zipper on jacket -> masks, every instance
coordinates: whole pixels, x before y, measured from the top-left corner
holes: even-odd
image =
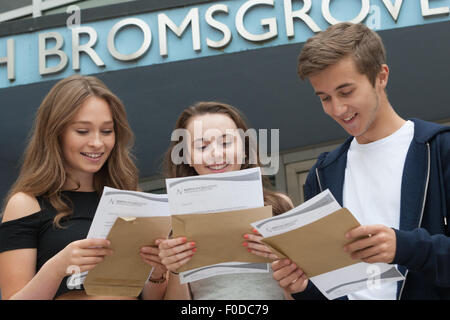
[[[418,227],[419,228],[421,227],[424,211],[428,187],[430,175],[430,147],[429,143],[426,143],[427,147],[427,152],[428,158],[427,156],[428,161],[427,168],[427,176],[425,186],[423,201],[422,205],[421,214]],[[401,299],[406,282],[409,270],[406,270],[405,276],[405,280],[403,282],[400,292],[398,300],[402,300]]]
[[[316,169],[316,175],[319,186],[321,192],[323,192],[323,191],[320,180],[317,166]]]

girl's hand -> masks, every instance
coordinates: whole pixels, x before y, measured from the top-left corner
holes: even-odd
[[[175,272],[180,267],[184,265],[191,259],[193,255],[196,251],[195,242],[187,242],[187,239],[184,237],[178,237],[180,238],[162,240],[159,245],[159,258],[161,259],[161,263],[170,271]]]
[[[113,254],[113,250],[109,248],[110,246],[110,241],[105,239],[84,239],[72,242],[52,258],[57,268],[56,273],[62,277],[73,273],[74,267],[81,272],[89,271],[95,268],[97,264],[103,261],[105,257]]]
[[[161,263],[161,260],[159,256],[160,251],[158,245],[164,240],[162,239],[159,239],[155,240],[155,246],[145,246],[141,247],[140,252],[141,257],[144,262],[149,265],[153,267],[154,267],[154,269],[152,273],[153,278],[160,278],[167,272],[167,268]]]
[[[246,234],[243,236],[246,241],[242,245],[247,248],[248,252],[249,252],[256,255],[274,260],[276,260],[280,258],[275,254],[261,241],[264,238],[255,230],[257,229],[253,229],[253,234]]]

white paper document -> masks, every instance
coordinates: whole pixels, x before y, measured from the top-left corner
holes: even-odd
[[[361,262],[310,278],[313,283],[321,292],[324,296],[331,300],[355,292],[366,289],[377,290],[382,284],[394,281],[400,281],[404,280],[404,276],[397,270],[396,266],[384,263],[380,263],[370,264]]]
[[[253,168],[231,172],[176,178],[166,179],[166,184],[169,201],[169,209],[171,214],[183,214],[221,212],[226,211],[264,207],[264,201],[260,168]]]
[[[355,264],[315,276],[310,278],[314,285],[329,299],[333,299],[358,291],[366,289],[375,289],[380,285],[387,282],[404,280],[403,275],[399,272],[395,266],[384,263],[369,264],[361,262]],[[318,220],[342,208],[328,189],[295,208],[283,214],[256,222],[251,224],[264,238],[279,235],[300,228]]]
[[[278,235],[296,229],[313,222],[328,215],[329,214],[342,208],[341,207],[334,197],[331,192],[327,189],[313,198],[294,208],[282,214],[250,224],[264,237],[268,237]]]
[[[232,172],[167,179],[166,180],[167,191],[169,200],[169,209],[171,214],[192,214],[218,212],[255,208],[264,206],[264,200],[260,168],[252,168]],[[222,274],[239,273],[252,273],[269,272],[269,267],[267,263],[262,264],[235,262],[229,262],[200,268],[180,273],[180,283],[186,283]]]
[[[118,217],[145,217],[170,216],[169,212],[168,197],[166,194],[153,194],[144,192],[120,190],[108,187],[105,187],[88,234],[86,238],[97,238],[106,239],[108,234]]]
[[[103,193],[98,205],[94,218],[88,233],[87,238],[106,239],[113,225],[118,217],[145,217],[170,216],[169,212],[168,199],[167,194],[154,194],[142,192],[121,190],[108,187],[104,187]],[[83,283],[88,272],[79,274],[75,274],[68,279],[68,286],[74,288]]]

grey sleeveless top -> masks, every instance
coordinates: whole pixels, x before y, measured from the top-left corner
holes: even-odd
[[[284,291],[272,277],[273,272],[270,267],[270,273],[247,273],[220,275],[196,281],[189,283],[190,288],[193,300],[285,300]]]

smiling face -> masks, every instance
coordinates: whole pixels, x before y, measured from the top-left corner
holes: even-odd
[[[372,85],[367,76],[359,72],[352,57],[347,57],[342,59],[337,63],[328,67],[322,71],[310,76],[309,79],[317,95],[320,97],[324,111],[337,122],[351,135],[355,137],[359,143],[366,143],[370,141],[374,141],[378,139],[378,133],[381,121],[382,108],[384,108],[384,103],[385,99],[381,99],[387,82],[388,69],[384,64],[375,82],[375,87]]]
[[[208,113],[206,114],[192,117],[189,121],[186,127],[191,137],[191,142],[189,147],[191,158],[191,165],[199,175],[215,173],[219,173],[240,170],[242,161],[244,154],[242,142],[235,123],[230,117],[224,114],[216,113],[217,114]]]
[[[87,184],[92,184],[94,173],[98,172],[107,160],[115,144],[115,137],[113,117],[108,103],[103,99],[96,97],[91,97],[86,99],[74,116],[61,135],[61,146],[65,163],[65,167],[66,171],[70,177],[77,180],[84,186]]]

